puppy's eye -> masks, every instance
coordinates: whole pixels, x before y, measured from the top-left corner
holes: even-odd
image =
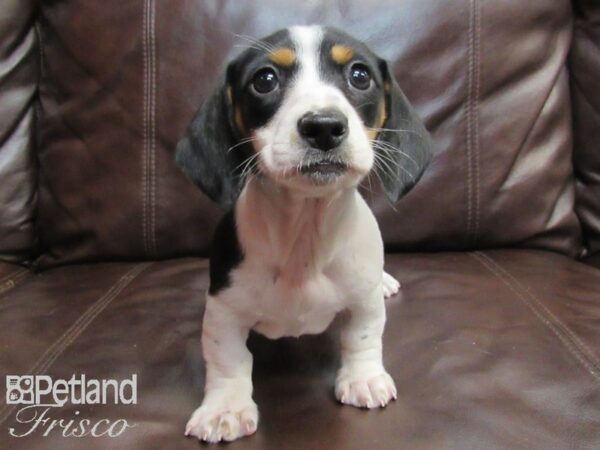
[[[367,90],[371,85],[372,78],[368,68],[364,64],[356,63],[351,68],[349,74],[349,80],[352,85],[356,88],[360,90]]]
[[[269,68],[265,68],[258,71],[255,75],[252,81],[252,85],[255,91],[260,94],[265,94],[274,91],[279,85],[279,81],[277,75],[273,69]]]

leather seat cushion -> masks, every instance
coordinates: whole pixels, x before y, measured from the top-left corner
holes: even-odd
[[[343,316],[323,335],[272,341],[253,335],[248,343],[254,354],[255,395],[262,420],[256,435],[234,444],[230,448],[259,449],[420,449],[443,448],[468,449],[593,449],[600,441],[600,270],[558,255],[539,251],[505,250],[469,253],[408,254],[387,256],[387,269],[403,282],[401,294],[388,300],[388,317],[384,346],[384,360],[398,386],[399,399],[384,410],[367,412],[337,405],[331,391],[339,358],[337,335]],[[47,374],[57,378],[68,378],[74,373],[96,378],[124,378],[138,374],[138,405],[79,407],[68,404],[52,412],[54,418],[70,418],[79,410],[81,418],[124,418],[137,425],[118,438],[82,438],[76,443],[89,449],[122,448],[199,448],[196,442],[183,437],[183,427],[190,413],[201,402],[204,373],[200,347],[201,322],[207,279],[207,262],[198,258],[149,263],[111,263],[58,268],[30,277],[0,297],[0,340],[5,350],[0,353],[0,374]],[[59,432],[5,440],[10,448],[65,449],[66,442]],[[14,420],[15,410],[0,406],[2,428],[24,429]]]

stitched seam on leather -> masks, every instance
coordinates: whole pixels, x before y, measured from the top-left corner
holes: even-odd
[[[156,185],[157,181],[156,172],[156,98],[157,86],[156,63],[156,4],[154,0],[150,0],[150,24],[149,28],[150,60],[151,85],[150,100],[150,211],[150,226],[151,252],[152,256],[156,256],[157,247],[156,240]]]
[[[478,103],[480,87],[480,36],[481,32],[480,13],[480,0],[470,0],[469,7],[469,37],[468,60],[467,96],[466,107],[466,120],[467,124],[466,137],[467,167],[467,241],[474,246],[478,240],[479,224],[480,183],[479,179],[480,175],[479,162]]]
[[[547,314],[576,344],[580,346],[582,350],[591,361],[600,373],[600,360],[589,346],[582,340],[547,307],[538,297],[529,290],[525,288],[520,281],[492,258],[485,254],[481,255],[497,267],[500,272],[504,273],[507,278],[511,279],[514,283],[518,287],[539,306],[541,310]]]
[[[0,296],[7,292],[11,290],[18,285],[31,274],[28,269],[21,269],[11,273],[0,280]]]
[[[467,59],[467,86],[465,110],[466,128],[465,144],[466,149],[467,181],[467,241],[469,241],[471,236],[472,222],[472,209],[473,203],[472,199],[473,195],[472,190],[472,167],[471,162],[472,158],[471,126],[472,126],[471,111],[472,82],[473,64],[473,54],[472,54],[474,30],[473,29],[472,15],[474,0],[469,0],[468,48]]]
[[[563,344],[565,348],[586,370],[596,381],[600,382],[600,366],[596,363],[596,359],[593,353],[589,354],[589,348],[582,342],[550,311],[522,285],[492,259],[481,252],[468,253],[506,285],[533,313],[559,340]],[[536,299],[535,303],[525,297],[524,293]],[[505,273],[504,277],[501,271]],[[536,303],[540,308],[536,307]]]
[[[56,360],[82,333],[99,314],[138,276],[153,263],[143,263],[135,266],[129,270],[118,280],[91,306],[55,341],[53,345],[49,347],[33,366],[26,373],[29,375],[36,375],[43,374]],[[0,411],[0,424],[2,424],[16,407],[16,406],[4,404]]]
[[[585,356],[576,348],[576,344],[571,342],[568,337],[563,335],[552,320],[548,318],[520,293],[519,287],[512,284],[509,279],[503,276],[499,270],[494,269],[495,262],[490,260],[490,264],[487,263],[481,252],[477,252],[469,254],[474,257],[493,274],[497,277],[516,294],[519,298],[534,314],[540,321],[550,329],[553,333],[563,344],[569,353],[577,359],[594,378],[600,381],[600,374],[597,367],[591,362],[586,360]],[[520,289],[527,293],[521,285]]]
[[[156,48],[155,17],[156,9],[154,0],[145,0],[144,5],[143,30],[144,85],[143,132],[143,236],[145,253],[148,258],[156,255],[156,144]]]
[[[18,277],[21,273],[29,271],[27,269],[23,268],[19,268],[9,273],[1,278],[0,279],[0,284],[11,278],[16,277]]]
[[[474,180],[475,178],[474,216],[473,245],[476,245],[478,240],[480,220],[480,176],[479,131],[479,112],[480,80],[481,67],[480,54],[481,26],[481,2],[478,0],[474,0],[474,24],[475,32],[473,46],[473,50],[475,62],[474,63],[475,70],[474,77],[474,91],[472,108],[473,108],[472,118],[473,122],[473,150],[475,169]]]
[[[143,20],[142,41],[143,63],[143,117],[142,158],[142,235],[145,254],[147,257],[149,253],[148,237],[147,214],[147,178],[148,128],[148,64],[147,22],[148,10],[148,0],[145,0],[143,6]]]

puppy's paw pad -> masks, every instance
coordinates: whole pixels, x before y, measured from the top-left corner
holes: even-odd
[[[400,283],[396,279],[386,272],[384,271],[382,281],[384,297],[388,298],[398,293],[400,289]]]
[[[361,408],[373,409],[372,408],[384,407],[393,399],[397,399],[397,391],[394,382],[388,373],[385,371],[377,375],[368,377],[345,375],[339,376],[336,382],[335,391],[336,397],[341,403]]]
[[[221,405],[222,407],[211,405],[203,405],[194,412],[186,425],[185,436],[193,436],[202,441],[213,443],[224,441],[232,441],[248,435],[252,434],[256,431],[258,422],[258,412],[255,404],[253,402],[242,405]]]

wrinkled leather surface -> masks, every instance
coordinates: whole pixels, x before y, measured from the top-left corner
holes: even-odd
[[[572,14],[569,0],[505,1],[501,2],[410,0],[400,4],[389,0],[300,2],[285,0],[199,2],[195,0],[159,1],[108,0],[103,2],[63,1],[42,2],[41,29],[45,61],[41,92],[43,119],[41,135],[40,233],[48,252],[41,262],[42,268],[58,263],[103,259],[141,259],[187,254],[205,255],[218,213],[173,164],[173,149],[197,107],[215,84],[227,60],[249,42],[237,33],[259,37],[281,27],[297,23],[327,23],[343,28],[368,42],[379,53],[393,62],[399,82],[426,122],[436,141],[439,154],[421,184],[393,210],[376,187],[370,198],[390,250],[460,248],[517,245],[551,249],[573,255],[579,252],[580,228],[573,211],[574,187],[572,180],[570,102],[565,61],[571,42]]]
[[[36,208],[36,173],[34,159],[35,98],[37,91],[39,54],[35,29],[35,0],[4,0],[0,6],[0,260],[18,262],[29,260],[34,256],[36,241],[33,223],[33,219]]]
[[[587,249],[589,253],[600,253],[600,80],[600,4],[592,0],[580,0],[575,2],[576,15],[574,31],[574,38],[570,58],[572,101],[573,105],[575,145],[573,157],[576,171],[577,187],[577,212],[581,220],[586,236]]]
[[[337,333],[341,319],[325,335],[270,341],[253,335],[249,344],[255,356],[255,396],[262,416],[257,435],[229,446],[233,449],[457,449],[597,449],[600,441],[600,271],[557,254],[512,250],[469,253],[411,254],[387,256],[387,269],[404,283],[401,295],[389,300],[384,349],[385,363],[398,384],[399,399],[384,410],[367,412],[337,405],[331,392],[338,360]],[[190,413],[201,401],[204,372],[200,349],[201,318],[207,281],[207,261],[186,259],[146,264],[114,263],[61,268],[38,274],[0,297],[0,342],[6,345],[0,355],[0,377],[8,373],[43,373],[67,379],[73,372],[99,378],[123,378],[138,373],[138,406],[64,407],[52,413],[53,418],[70,418],[77,408],[85,418],[124,418],[138,425],[117,439],[67,439],[55,434],[4,440],[0,447],[14,449],[199,448],[197,443],[183,437],[183,427]],[[14,412],[0,403],[1,430],[14,426]]]

